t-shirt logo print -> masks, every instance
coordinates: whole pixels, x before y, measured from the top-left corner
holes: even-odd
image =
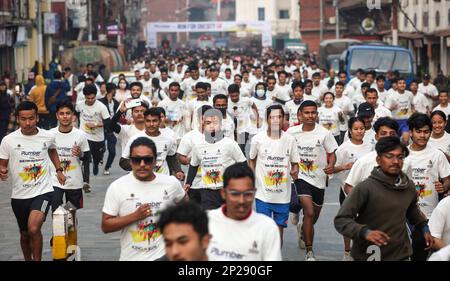
[[[24,182],[33,181],[35,182],[41,177],[45,174],[45,170],[44,170],[42,165],[38,164],[33,164],[23,168],[23,172],[21,173],[19,173],[19,175]]]
[[[416,183],[416,192],[417,198],[423,198],[425,194],[425,190],[426,186],[425,183]]]
[[[206,172],[206,176],[209,181],[215,184],[222,181],[221,178],[221,171],[219,170],[210,170]]]
[[[72,170],[72,167],[70,166],[72,161],[68,159],[65,159],[60,162],[60,165],[64,172],[68,172],[68,171]]]
[[[301,169],[309,174],[309,173],[314,171],[317,170],[318,166],[319,165],[314,165],[315,160],[301,159],[299,165]]]
[[[144,221],[139,222],[137,227],[137,231],[130,231],[133,241],[136,243],[147,241],[148,241],[149,245],[152,240],[154,241],[159,237],[161,236],[160,230],[157,228],[156,223],[154,223],[152,219],[150,222]]]
[[[277,186],[281,184],[286,181],[284,178],[285,174],[284,172],[279,170],[274,170],[276,171],[270,171],[268,175],[268,180],[269,178],[270,185],[275,185]]]

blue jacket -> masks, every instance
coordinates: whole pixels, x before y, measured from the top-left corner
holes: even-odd
[[[48,110],[52,113],[56,112],[56,107],[57,103],[65,101],[70,101],[69,97],[67,96],[67,92],[70,91],[70,85],[68,81],[66,80],[54,80],[47,86],[45,94],[45,103]],[[61,89],[59,93],[56,97],[56,102],[50,106],[49,105],[49,100],[55,93],[57,89]]]

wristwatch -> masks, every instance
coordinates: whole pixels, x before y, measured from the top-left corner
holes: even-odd
[[[61,167],[60,167],[56,169],[56,172],[62,172],[65,170]]]

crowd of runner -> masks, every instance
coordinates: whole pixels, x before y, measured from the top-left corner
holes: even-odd
[[[343,236],[343,260],[450,260],[450,182],[450,137],[447,123],[450,113],[448,89],[434,87],[428,74],[408,82],[397,71],[389,71],[386,76],[360,69],[353,78],[344,72],[320,70],[314,58],[268,52],[256,56],[185,50],[176,53],[152,52],[147,60],[139,59],[132,66],[133,77],[121,73],[115,83],[108,82],[89,64],[78,78],[69,67],[54,72],[52,81],[46,85],[44,77],[37,75],[33,86],[26,91],[17,88],[11,92],[5,82],[0,82],[0,176],[2,180],[10,179],[12,187],[11,205],[20,229],[20,242],[25,260],[40,260],[42,256],[42,226],[50,209],[55,210],[66,200],[79,209],[83,208],[83,193],[91,192],[90,175],[107,174],[112,181],[105,196],[101,226],[104,233],[122,231],[120,260],[282,260],[283,232],[290,220],[298,229],[298,245],[306,251],[305,261],[314,261],[314,235],[322,230],[314,227],[321,213],[325,192],[331,181],[337,182],[340,189],[339,199],[341,207],[334,220],[335,229]],[[115,161],[129,174],[120,177],[109,171]]]

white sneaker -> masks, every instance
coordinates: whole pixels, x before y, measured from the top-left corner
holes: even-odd
[[[291,223],[294,225],[298,225],[299,221],[299,213],[291,213]]]
[[[110,174],[109,170],[104,170],[104,175],[110,175]]]
[[[306,254],[305,261],[316,261],[313,251],[308,251]]]
[[[300,249],[304,249],[306,248],[305,243],[303,239],[302,226],[302,222],[300,221],[297,225],[298,241],[298,245]]]
[[[354,260],[351,255],[350,252],[344,252],[344,255],[342,261],[354,261]]]

